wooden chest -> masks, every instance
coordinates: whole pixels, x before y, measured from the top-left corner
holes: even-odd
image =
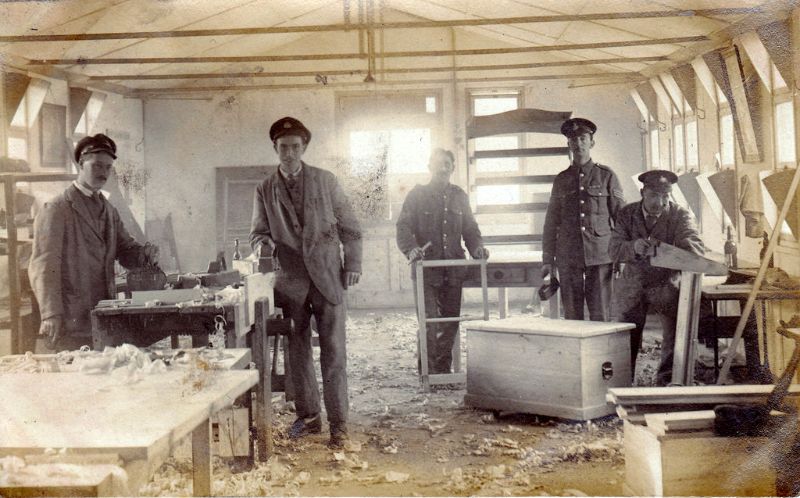
[[[607,388],[631,386],[629,330],[635,325],[626,323],[561,320],[528,316],[516,316],[499,320],[466,322],[468,348],[466,405],[480,408],[531,413],[577,420],[586,420],[614,413],[614,407],[605,401]]]

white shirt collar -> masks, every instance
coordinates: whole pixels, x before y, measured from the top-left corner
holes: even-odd
[[[84,196],[89,197],[93,197],[94,193],[92,190],[88,189],[76,181],[73,181],[73,184]]]
[[[299,176],[303,169],[303,164],[301,161],[301,165],[300,167],[295,173],[291,173],[287,172],[281,167],[279,165],[279,170],[283,177],[286,179],[290,177],[295,179]]]

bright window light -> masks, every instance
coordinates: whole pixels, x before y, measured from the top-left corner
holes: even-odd
[[[684,145],[683,124],[677,124],[673,129],[674,157],[675,159],[674,163],[677,168],[683,168],[685,165],[685,150]]]
[[[734,138],[733,119],[731,114],[721,116],[720,121],[720,133],[721,141],[720,148],[722,165],[734,165]]]
[[[351,132],[350,141],[351,172],[356,175],[363,175],[378,168],[385,167],[389,174],[424,173],[428,171],[427,167],[431,149],[431,142],[430,129],[397,129],[395,130],[358,131]]]
[[[501,150],[515,149],[519,148],[519,136],[515,135],[506,135],[502,136],[493,136],[476,138],[474,142],[476,151]],[[506,158],[484,158],[476,160],[476,168],[478,173],[493,172],[506,172],[519,170],[519,158],[515,157],[510,157]]]
[[[794,119],[793,101],[781,102],[775,106],[776,135],[777,145],[777,154],[778,162],[783,163],[794,163],[796,160],[796,153]]]
[[[520,187],[517,185],[503,185],[499,186],[477,186],[477,198],[476,200],[478,205],[516,204],[520,202]]]
[[[510,96],[506,97],[477,97],[474,99],[473,110],[473,116],[479,116],[495,114],[517,109],[519,104],[518,103],[518,96]]]
[[[698,136],[697,127],[697,121],[691,121],[686,124],[686,139],[687,161],[688,168],[697,167],[699,163]]]
[[[659,143],[658,130],[653,128],[650,132],[650,142],[651,162],[651,166],[654,170],[660,168],[660,160]]]
[[[28,160],[27,147],[27,140],[23,138],[9,137],[8,140],[8,158]]]
[[[435,96],[428,96],[425,98],[425,102],[426,112],[429,113],[436,113],[437,111],[436,98]]]

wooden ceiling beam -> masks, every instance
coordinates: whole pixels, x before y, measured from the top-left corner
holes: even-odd
[[[210,37],[252,35],[364,30],[375,29],[406,29],[496,25],[588,21],[641,19],[708,17],[747,15],[762,13],[761,7],[755,7],[684,10],[672,10],[633,12],[620,12],[585,14],[577,14],[492,18],[390,22],[350,23],[323,25],[280,26],[243,28],[152,31],[26,35],[12,35],[0,36],[0,43],[80,41],[190,37]]]
[[[637,73],[605,73],[571,74],[496,77],[476,78],[456,78],[397,80],[378,80],[369,84],[392,85],[448,84],[457,83],[506,82],[544,80],[597,79],[608,79],[620,83],[633,83],[643,81]],[[146,97],[154,95],[182,93],[238,91],[257,90],[277,90],[294,89],[299,90],[318,89],[324,86],[318,83],[311,83],[307,84],[278,84],[256,85],[220,85],[216,86],[176,87],[132,90],[135,97]],[[346,82],[327,83],[324,87],[351,87],[355,85],[362,87],[366,84],[362,81],[354,81]]]
[[[207,63],[266,62],[309,60],[365,59],[368,55],[359,53],[334,53],[330,54],[269,55],[247,56],[170,57],[136,58],[106,58],[48,59],[30,60],[28,65],[93,65],[156,64]],[[439,57],[476,55],[500,55],[505,54],[616,48],[688,43],[708,41],[707,36],[694,36],[654,39],[632,40],[591,43],[548,45],[525,47],[416,51],[387,51],[380,54],[380,58]]]
[[[545,62],[518,64],[451,66],[376,69],[372,72],[379,74],[404,74],[434,72],[510,70],[552,67],[560,67],[613,64],[653,62],[668,60],[666,56],[651,56],[649,57],[616,58]],[[161,74],[141,74],[90,76],[88,81],[116,81],[121,80],[134,81],[184,79],[256,78],[325,76],[356,75],[367,73],[364,69],[355,68],[351,69],[273,72],[197,73]]]

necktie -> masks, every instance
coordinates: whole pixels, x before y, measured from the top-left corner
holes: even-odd
[[[658,219],[659,218],[653,215],[647,215],[646,218],[646,226],[648,230],[652,229],[653,227],[656,223]]]

